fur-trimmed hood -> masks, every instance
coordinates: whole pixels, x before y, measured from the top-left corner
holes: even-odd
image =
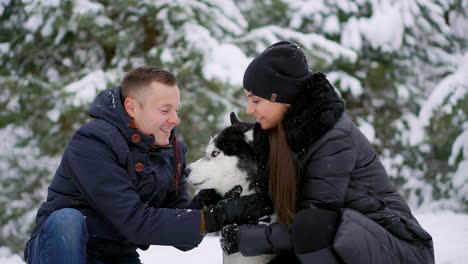
[[[282,122],[284,128],[288,143],[292,151],[297,154],[298,159],[300,160],[306,148],[311,144],[316,141],[334,126],[344,112],[344,102],[327,79],[324,73],[318,72],[310,75],[310,77],[301,84],[303,88],[300,94],[285,115]],[[254,129],[254,144],[256,149],[257,161],[261,164],[259,170],[259,185],[263,190],[267,190],[266,164],[267,164],[269,152],[269,138],[268,131],[262,129],[260,125],[256,123]]]
[[[290,110],[286,113],[282,123],[284,128],[289,146],[296,153],[303,152],[306,147],[317,140],[333,127],[339,119],[344,111],[344,102],[336,92],[334,88],[328,81],[323,73],[318,72],[311,75],[310,79],[304,82],[302,91],[293,104],[291,104]]]

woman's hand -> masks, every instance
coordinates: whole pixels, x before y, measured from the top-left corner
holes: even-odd
[[[221,200],[215,205],[210,206],[202,210],[205,221],[205,230],[208,232],[215,232],[221,230],[222,227],[226,225],[235,223],[239,224],[248,223],[253,223],[258,222],[258,219],[266,215],[269,215],[273,213],[273,206],[271,201],[266,194],[253,194],[245,196],[239,196],[242,191],[241,186],[237,186],[226,194],[225,199]]]
[[[231,224],[222,228],[221,233],[221,239],[220,241],[223,252],[227,255],[233,254],[239,252],[239,230],[237,225],[235,224]]]

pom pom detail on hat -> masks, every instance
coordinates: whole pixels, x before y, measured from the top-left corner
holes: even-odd
[[[243,85],[245,89],[255,95],[274,102],[287,103],[293,103],[296,97],[302,89],[302,85],[305,80],[309,79],[312,74],[309,70],[306,58],[304,53],[298,45],[287,41],[280,41],[270,46],[252,61],[248,66],[244,74]]]

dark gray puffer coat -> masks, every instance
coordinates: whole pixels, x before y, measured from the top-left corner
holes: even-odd
[[[333,246],[329,248],[337,262],[353,263],[434,263],[434,255],[432,238],[419,224],[404,200],[391,185],[387,174],[371,144],[344,111],[344,104],[322,73],[317,73],[309,84],[309,88],[288,111],[283,121],[288,142],[291,148],[297,155],[303,166],[300,181],[300,190],[298,204],[298,211],[310,208],[318,208],[340,212],[341,221],[335,234]],[[239,231],[239,250],[245,255],[254,255],[294,251],[294,240],[289,232],[283,229],[277,222],[268,226],[240,226]],[[254,131],[254,143],[257,149],[258,161],[262,164],[258,178],[258,184],[263,191],[267,191],[267,178],[265,170],[269,151],[267,131],[263,131],[257,124]],[[302,263],[308,263],[307,259],[297,254]],[[311,217],[310,224],[315,220]],[[292,230],[298,232],[302,230]]]

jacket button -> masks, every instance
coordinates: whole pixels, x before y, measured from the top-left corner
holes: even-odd
[[[136,163],[135,166],[135,171],[140,172],[142,172],[143,171],[145,166],[141,163],[139,162],[140,163]]]
[[[132,142],[135,143],[139,143],[141,140],[141,136],[138,134],[133,134],[131,137]]]

